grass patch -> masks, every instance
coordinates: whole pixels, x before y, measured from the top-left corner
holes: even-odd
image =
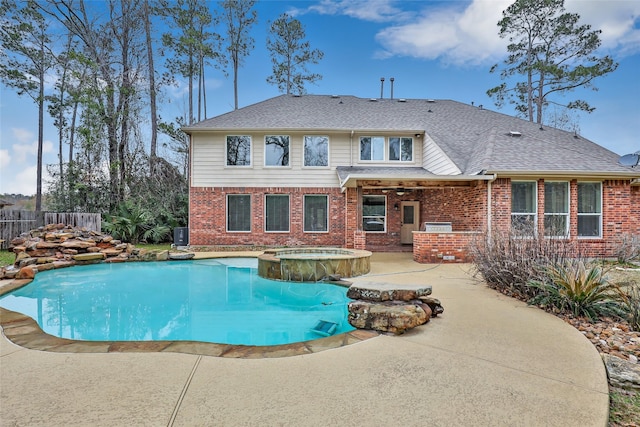
[[[0,250],[0,267],[8,266],[13,264],[15,260],[15,254],[6,250]]]
[[[609,426],[612,427],[623,427],[640,426],[640,392],[629,392],[610,387],[610,403]]]

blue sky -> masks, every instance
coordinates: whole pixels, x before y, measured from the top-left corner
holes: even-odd
[[[239,107],[279,95],[277,88],[265,82],[271,71],[270,60],[265,46],[268,24],[284,12],[289,12],[302,22],[312,46],[325,52],[324,60],[310,69],[324,77],[317,84],[307,86],[307,93],[351,95],[368,98],[380,96],[380,78],[385,77],[384,97],[390,96],[389,77],[394,77],[394,97],[448,99],[479,105],[508,114],[514,114],[508,105],[499,111],[485,91],[501,83],[498,74],[489,74],[489,67],[504,60],[507,42],[499,38],[497,25],[502,11],[512,4],[512,0],[451,0],[447,1],[337,0],[303,1],[272,0],[258,2],[258,23],[252,31],[256,46],[239,71]],[[579,134],[621,155],[640,151],[640,0],[565,0],[566,10],[580,14],[582,22],[601,30],[602,54],[610,54],[620,65],[614,73],[596,80],[595,85],[599,90],[580,89],[553,100],[563,105],[574,99],[585,99],[597,108],[593,113],[577,115]],[[31,100],[2,87],[0,94],[0,193],[34,194],[36,186],[37,109]],[[211,67],[206,73],[209,117],[233,110],[233,80]],[[185,114],[186,85],[183,81],[180,87],[166,89],[160,112],[164,120]],[[57,138],[51,119],[46,119],[44,164],[57,163]]]

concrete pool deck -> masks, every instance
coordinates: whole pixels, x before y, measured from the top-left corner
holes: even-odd
[[[0,338],[0,425],[113,425],[188,426],[199,425],[386,426],[511,426],[515,425],[552,426],[606,426],[608,417],[608,387],[604,365],[592,344],[574,328],[554,316],[493,291],[469,275],[469,264],[416,264],[409,253],[375,253],[371,260],[371,274],[351,279],[354,283],[371,281],[433,287],[433,296],[443,302],[444,314],[402,336],[379,336],[350,345],[311,354],[280,358],[244,359],[173,353],[60,353],[29,350],[9,342],[4,335]]]

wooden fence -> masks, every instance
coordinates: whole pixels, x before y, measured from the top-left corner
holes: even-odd
[[[6,249],[10,240],[25,232],[49,224],[62,224],[80,227],[99,232],[101,231],[101,214],[97,213],[70,213],[40,212],[21,210],[0,210],[0,248]]]

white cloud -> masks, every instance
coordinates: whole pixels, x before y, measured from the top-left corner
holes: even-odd
[[[407,20],[415,15],[410,12],[404,11],[393,4],[403,4],[395,0],[378,0],[374,1],[368,0],[322,0],[318,3],[310,6],[304,9],[295,8],[291,9],[288,13],[295,17],[307,13],[317,13],[323,15],[342,15],[366,21],[375,22],[395,22]]]
[[[578,0],[566,0],[565,7],[568,12],[578,13],[581,18],[580,22],[591,25],[593,30],[602,30],[600,37],[603,47],[609,49],[615,49],[619,55],[632,55],[640,52],[640,2],[629,0],[608,0],[607,2]]]
[[[450,2],[441,7],[427,6],[409,22],[398,20],[399,24],[382,29],[375,37],[383,48],[377,57],[406,56],[428,59],[439,59],[446,63],[463,64],[486,64],[495,61],[506,54],[507,41],[499,38],[497,22],[502,18],[502,13],[514,0],[474,0],[469,3]],[[617,55],[628,55],[640,52],[640,2],[625,0],[599,1],[567,0],[565,7],[568,12],[577,13],[581,16],[580,23],[590,24],[594,30],[602,29],[601,39],[603,47],[616,50]]]
[[[10,164],[11,158],[11,157],[8,150],[4,149],[0,149],[0,167],[5,168]]]
[[[37,156],[38,142],[34,141],[29,144],[13,144],[12,147],[14,154],[15,152],[16,160],[15,158],[16,163],[23,163],[27,161],[29,156]],[[53,143],[46,139],[43,143],[43,155],[47,153],[53,152]]]
[[[30,130],[22,128],[11,128],[14,137],[20,142],[26,142],[30,141],[33,137],[34,134]]]

